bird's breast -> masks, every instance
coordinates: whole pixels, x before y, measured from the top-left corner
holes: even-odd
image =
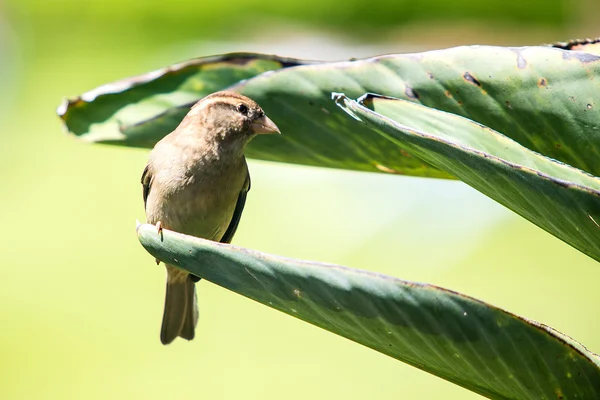
[[[239,195],[243,188],[247,173],[246,163],[243,159],[241,165],[200,165],[195,168],[184,167],[177,169],[159,171],[153,182],[146,210],[148,221],[154,223],[160,221],[165,228],[187,234],[212,240],[220,240],[226,231],[232,218]]]

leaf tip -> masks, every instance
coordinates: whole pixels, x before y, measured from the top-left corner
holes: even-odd
[[[347,97],[344,93],[338,92],[332,92],[331,95],[332,100],[337,104],[347,99]]]
[[[79,135],[73,129],[71,125],[71,118],[70,116],[73,109],[82,105],[83,101],[80,97],[76,97],[72,99],[66,98],[65,97],[56,109],[56,114],[61,120],[65,132],[70,134]]]
[[[362,122],[362,120],[351,110],[350,105],[357,102],[350,99],[343,93],[335,92],[331,92],[332,99],[336,105],[353,118],[357,120]]]

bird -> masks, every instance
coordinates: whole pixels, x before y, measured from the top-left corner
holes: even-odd
[[[156,226],[159,235],[163,228],[223,243],[230,243],[237,229],[251,184],[249,172],[244,152],[246,146],[256,135],[281,133],[277,126],[255,101],[241,94],[227,91],[219,91],[203,98],[194,104],[175,130],[159,141],[151,151],[141,179],[146,217],[147,222]],[[191,341],[194,337],[199,314],[198,310],[195,283],[201,279],[175,266],[166,264],[167,277],[164,309],[160,335],[161,344],[168,344],[178,337]]]

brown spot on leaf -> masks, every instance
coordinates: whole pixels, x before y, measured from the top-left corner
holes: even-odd
[[[445,93],[446,97],[451,98],[453,98],[453,96],[451,92],[447,90],[443,93]]]
[[[538,87],[546,87],[547,85],[548,84],[546,79],[544,78],[540,78],[538,81]]]
[[[467,82],[477,85],[475,86],[481,87],[481,83],[471,74],[467,71],[463,76],[463,77]]]
[[[401,149],[399,150],[401,154],[405,157],[411,158],[413,156],[405,150],[403,149]]]
[[[562,400],[564,399],[564,396],[561,389],[560,388],[556,388],[555,390],[555,394],[557,399]]]
[[[559,149],[561,148],[561,144],[560,143],[556,143],[555,146],[558,150]]]
[[[506,100],[506,104],[509,109],[512,109],[513,108],[511,103],[509,102],[511,101]]]
[[[408,85],[406,85],[405,92],[406,96],[412,99],[418,100],[419,98],[419,96],[417,92],[412,88]]]

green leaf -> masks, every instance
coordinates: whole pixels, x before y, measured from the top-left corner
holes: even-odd
[[[452,291],[430,285],[404,281],[384,275],[327,264],[289,259],[196,238],[165,230],[159,236],[154,225],[138,225],[138,238],[152,256],[242,295],[364,345],[490,398],[501,399],[591,399],[600,397],[600,362],[598,357],[573,340],[545,326]]]
[[[233,53],[225,55],[195,59],[135,77],[104,85],[73,99],[65,101],[57,111],[70,132],[88,141],[110,143],[130,146],[150,148],[165,135],[175,128],[188,111],[189,106],[204,96],[245,79],[273,70],[312,62],[259,54],[243,53]],[[139,122],[153,119],[152,129],[140,129]]]
[[[256,99],[281,129],[284,135],[252,142],[247,153],[250,157],[268,160],[329,167],[448,178],[448,174],[430,166],[407,152],[401,152],[382,137],[348,120],[330,101],[330,92],[343,92],[353,98],[371,92],[405,99],[469,118],[506,134],[530,149],[595,174],[600,174],[600,106],[597,95],[600,91],[600,57],[587,53],[543,46],[515,48],[471,46],[413,54],[381,56],[363,60],[295,66],[259,75],[229,87]],[[86,113],[72,113],[73,103],[60,111],[67,126],[73,132],[89,140],[134,146],[150,147],[160,138],[175,128],[185,112],[184,99],[195,100],[207,92],[188,85],[184,91],[177,85],[166,86],[162,80],[153,85],[153,75],[136,79],[147,83],[130,87],[126,84],[109,85],[111,96],[98,104],[105,89],[99,88],[92,97],[79,100]],[[224,68],[229,79],[221,79],[219,68],[212,75],[211,91],[225,88],[234,83],[229,68]],[[154,97],[158,92],[183,100],[178,102],[145,101]],[[117,105],[106,112],[105,107],[109,100]],[[167,83],[172,72],[165,71],[162,77]],[[255,76],[260,70],[256,68],[243,77]],[[243,74],[244,66],[237,66],[239,75]]]
[[[372,95],[367,95],[355,102],[342,95],[336,95],[336,102],[349,114],[361,120],[403,149],[414,154],[433,165],[453,175],[600,262],[600,179],[580,170],[535,153],[502,134],[465,118],[402,100]]]

